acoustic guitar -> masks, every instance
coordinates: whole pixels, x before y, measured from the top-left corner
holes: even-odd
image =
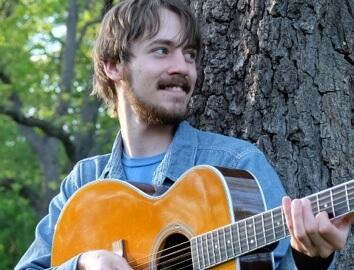
[[[194,167],[185,173],[164,193],[160,194],[153,189],[142,188],[143,190],[126,182],[117,180],[97,180],[82,187],[68,200],[58,220],[53,238],[52,253],[52,266],[58,266],[74,256],[86,251],[101,249],[114,251],[125,257],[133,269],[255,269],[273,269],[272,249],[269,245],[289,236],[289,234],[281,207],[265,211],[263,194],[256,179],[247,171],[218,168],[204,165]],[[307,197],[311,202],[314,214],[324,211],[328,212],[333,218],[354,211],[354,180],[347,182]]]

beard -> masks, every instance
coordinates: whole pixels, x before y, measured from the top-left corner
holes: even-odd
[[[132,86],[132,81],[131,74],[129,68],[126,68],[124,72],[125,74],[125,80],[127,83],[125,91],[126,96],[129,103],[137,114],[139,118],[148,125],[152,126],[171,125],[177,125],[181,122],[187,118],[189,111],[189,107],[187,103],[185,107],[178,111],[170,111],[161,106],[151,103],[139,97]],[[178,84],[182,85],[182,89],[188,94],[191,90],[191,88],[188,83],[186,79],[180,75],[173,75],[169,79],[161,80],[158,84],[158,88],[167,87],[174,84]],[[162,92],[164,90],[158,89]]]

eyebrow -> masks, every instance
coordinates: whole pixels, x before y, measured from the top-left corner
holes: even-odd
[[[155,40],[154,40],[148,43],[147,46],[150,47],[155,45],[159,45],[159,44],[163,45],[177,47],[176,42],[173,41],[168,39],[157,39]]]

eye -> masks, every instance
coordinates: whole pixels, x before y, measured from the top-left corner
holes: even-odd
[[[186,61],[191,62],[195,62],[197,55],[197,54],[196,50],[192,49],[187,49],[189,50],[186,50],[184,54],[186,59]]]
[[[168,49],[164,47],[160,47],[153,49],[153,52],[157,54],[158,55],[162,55],[160,56],[164,55],[167,55],[168,53]]]

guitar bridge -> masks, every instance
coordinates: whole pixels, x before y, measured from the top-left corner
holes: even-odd
[[[112,243],[112,251],[118,255],[122,257],[126,256],[125,255],[124,248],[124,240],[118,240]]]

